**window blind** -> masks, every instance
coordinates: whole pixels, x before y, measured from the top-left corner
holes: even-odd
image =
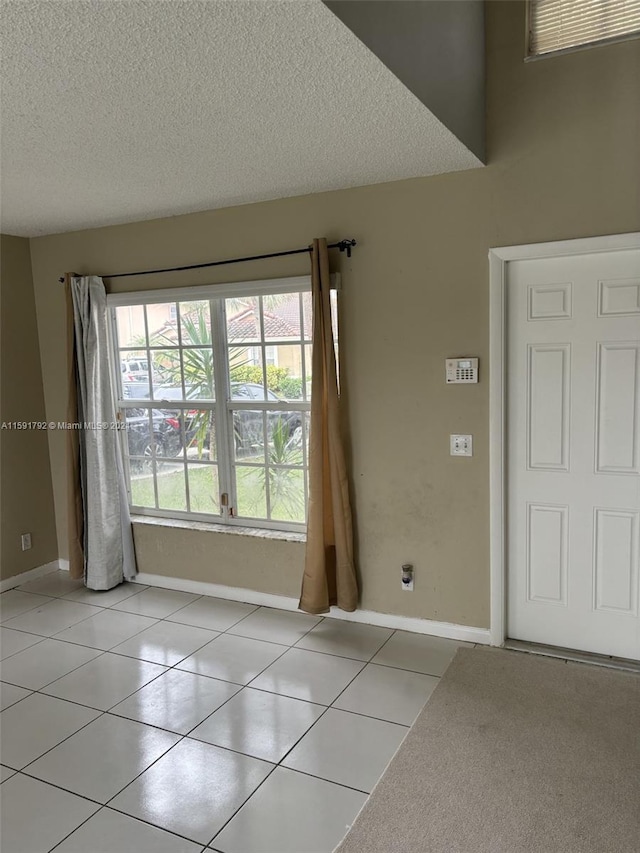
[[[529,4],[529,25],[528,56],[535,56],[611,40],[624,38],[634,34],[640,34],[640,0],[532,0]]]

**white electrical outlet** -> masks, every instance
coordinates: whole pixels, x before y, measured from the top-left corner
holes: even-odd
[[[32,546],[31,535],[30,533],[22,534],[21,539],[22,550],[25,551],[31,549]]]
[[[473,453],[472,435],[451,434],[450,437],[450,456],[464,456],[471,457]]]
[[[401,581],[402,585],[402,589],[405,591],[413,591],[414,587],[414,572],[412,564],[404,564],[402,567]]]

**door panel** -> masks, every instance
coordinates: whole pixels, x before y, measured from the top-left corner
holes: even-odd
[[[527,429],[528,459],[528,467],[544,470],[568,470],[569,447],[570,371],[571,347],[567,343],[557,345],[534,345],[528,347],[529,365],[527,384],[529,389]]]
[[[631,342],[619,343],[602,343],[598,345],[597,410],[597,463],[596,470],[600,473],[623,473],[638,474],[638,449],[640,432],[637,414],[638,410],[638,374],[640,346]]]
[[[513,638],[640,660],[640,598],[640,253],[636,250],[512,262],[507,265],[508,345],[507,387],[508,599],[508,635]]]

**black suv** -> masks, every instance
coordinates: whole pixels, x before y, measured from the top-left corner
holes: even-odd
[[[155,450],[157,456],[174,457],[180,452],[181,444],[180,424],[173,411],[153,411],[150,427],[148,409],[127,409],[126,415],[127,437],[129,456],[150,458]],[[144,463],[138,459],[135,467],[144,467]]]
[[[256,446],[261,446],[263,442],[263,422],[262,411],[244,410],[234,411],[234,432],[236,451],[247,451]],[[267,412],[267,427],[270,434],[277,423],[281,423],[285,428],[287,437],[293,437],[296,431],[301,429],[301,412],[279,412]],[[231,383],[231,399],[239,401],[257,401],[264,402],[264,389],[262,385],[251,383]],[[282,398],[278,397],[275,393],[267,389],[267,401],[282,402]]]

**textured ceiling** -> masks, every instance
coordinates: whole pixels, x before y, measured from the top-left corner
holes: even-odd
[[[1,231],[22,236],[41,235],[476,167],[482,163],[318,0],[228,0],[127,0],[121,3],[108,0],[2,0],[2,133],[0,151]]]

